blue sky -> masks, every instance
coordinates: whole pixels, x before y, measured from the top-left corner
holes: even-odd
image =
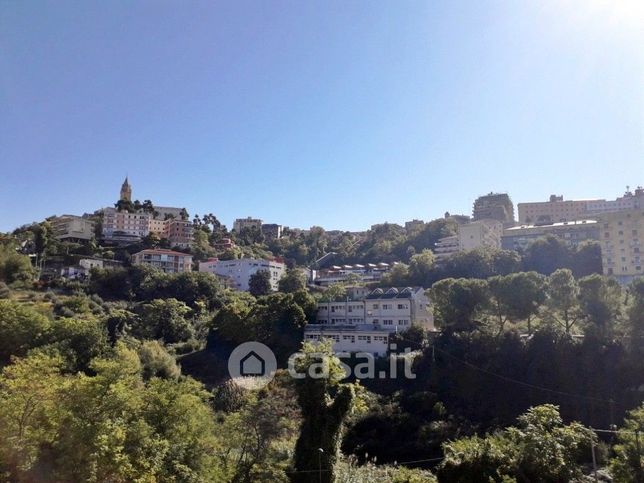
[[[375,222],[436,218],[445,212],[468,213],[476,196],[491,191],[508,191],[515,202],[543,200],[553,192],[569,198],[616,198],[629,185],[644,184],[644,8],[637,0],[447,1],[101,1],[22,1],[0,2],[0,231],[55,214],[88,212],[115,203],[123,176],[130,175],[135,198],[188,208],[191,214],[212,212],[229,226],[234,218],[250,215],[295,227],[321,225],[329,229],[365,229]]]

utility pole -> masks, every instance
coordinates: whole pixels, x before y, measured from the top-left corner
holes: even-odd
[[[595,450],[595,444],[594,439],[595,438],[591,437],[591,447],[592,457],[593,469],[594,479],[596,483],[598,482],[597,467],[596,457]],[[594,435],[594,429],[590,428],[593,433],[593,437]]]
[[[639,427],[635,431],[635,438],[637,455],[636,462],[636,483],[644,483],[644,480],[642,472],[641,456],[641,452],[639,436]]]
[[[322,448],[318,448],[319,454],[319,483],[322,483],[322,455],[324,452],[324,450]]]

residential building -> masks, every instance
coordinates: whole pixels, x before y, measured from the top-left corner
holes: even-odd
[[[214,245],[215,250],[223,251],[228,250],[234,248],[236,245],[232,239],[230,238],[222,238],[218,243],[217,241]]]
[[[644,264],[644,208],[602,214],[598,217],[602,252],[602,261],[604,274],[615,277],[620,283],[629,283],[636,277],[644,276],[643,268]]]
[[[531,225],[548,224],[586,219],[588,212],[587,208],[589,203],[595,203],[603,200],[564,200],[563,196],[551,195],[549,201],[541,202],[518,203],[518,212],[519,222],[523,225]]]
[[[493,219],[484,219],[459,225],[457,234],[439,239],[434,248],[434,253],[437,260],[442,260],[461,251],[466,251],[484,247],[488,247],[497,249],[501,248],[501,239],[503,232],[503,223]]]
[[[162,237],[167,239],[172,247],[187,248],[191,246],[193,241],[193,225],[189,220],[175,219],[172,218],[165,221],[165,225]]]
[[[644,208],[644,190],[643,186],[638,186],[633,192],[628,189],[623,196],[614,200],[596,199],[574,200],[564,200],[563,196],[551,195],[549,201],[542,202],[518,203],[519,222],[523,224],[546,224],[587,219],[594,219],[598,214],[615,212],[640,208]]]
[[[184,253],[171,250],[161,249],[146,249],[134,254],[131,261],[135,265],[147,265],[155,267],[167,273],[179,273],[192,271],[192,256]]]
[[[491,192],[488,194],[477,198],[473,206],[473,221],[477,221],[485,219],[493,219],[501,222],[506,226],[510,226],[514,224],[514,206],[508,194],[506,193],[495,193]]]
[[[125,211],[119,211],[115,208],[109,207],[103,209],[103,225],[102,232],[103,238],[107,241],[115,242],[124,241],[137,242],[150,233],[150,224],[151,214],[143,212],[136,212],[132,213]]]
[[[324,269],[311,271],[311,281],[316,285],[323,286],[327,286],[339,283],[353,282],[363,284],[375,282],[381,280],[382,276],[392,268],[396,263],[391,264],[385,263],[374,264],[374,263],[348,265],[338,266],[334,265]]]
[[[92,268],[113,268],[122,266],[122,262],[110,259],[87,257],[85,258],[79,258],[77,264],[63,267],[60,272],[60,274],[63,278],[74,279],[84,279],[88,277]]]
[[[458,226],[458,245],[460,251],[472,250],[483,247],[488,247],[497,249],[501,248],[501,238],[503,234],[503,223],[493,219],[484,219]]]
[[[261,231],[264,236],[269,239],[280,239],[282,236],[283,226],[278,224],[261,224]]]
[[[95,223],[87,218],[73,215],[61,215],[63,216],[51,218],[49,221],[52,227],[54,237],[59,240],[64,241],[73,241],[86,242],[95,238]]]
[[[247,258],[228,260],[220,260],[216,258],[212,258],[199,264],[199,271],[227,277],[232,280],[236,289],[242,291],[248,291],[251,276],[260,271],[269,271],[271,287],[275,292],[278,288],[278,282],[286,271],[286,266],[282,258],[268,259],[255,259]]]
[[[429,300],[422,287],[391,288],[387,289],[375,289],[367,294],[355,292],[344,301],[319,302],[316,323],[307,325],[304,330],[304,340],[315,341],[325,338],[333,339],[335,352],[368,352],[381,356],[387,354],[389,336],[393,333],[409,329],[413,324],[428,330],[434,330],[434,323]]]
[[[521,225],[505,229],[503,233],[501,244],[503,249],[514,250],[520,252],[524,251],[532,242],[547,235],[553,235],[563,240],[570,246],[577,246],[582,242],[588,240],[599,240],[599,225],[596,220],[576,220],[578,221],[562,222],[538,225]]]
[[[239,218],[234,221],[233,225],[233,229],[236,233],[240,233],[244,228],[261,230],[263,222],[261,219],[255,219],[250,216],[246,218]]]
[[[459,246],[459,242],[458,235],[452,235],[446,237],[440,238],[436,243],[433,250],[436,259],[439,260],[447,258],[452,255],[456,253],[460,250]]]

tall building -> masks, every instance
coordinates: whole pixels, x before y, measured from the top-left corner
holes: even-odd
[[[600,229],[600,237],[601,241],[603,270],[606,275],[613,276],[621,283],[629,283],[636,277],[644,276],[643,266],[644,228],[644,208],[602,214],[598,218]]]
[[[434,330],[433,316],[431,311],[430,302],[422,287],[397,288],[393,287],[388,289],[376,289],[366,295],[348,297],[344,301],[319,302],[316,323],[305,326],[304,339],[310,341],[316,341],[327,338],[333,341],[334,352],[367,352],[380,356],[387,355],[389,336],[396,332],[406,330],[413,326],[419,326],[427,330]]]
[[[514,222],[514,206],[508,194],[504,193],[490,193],[476,199],[473,208],[473,220],[477,221],[485,219],[493,219],[501,222],[506,226],[511,226]]]
[[[175,273],[188,272],[192,271],[192,256],[184,253],[163,249],[145,249],[133,255],[132,259],[133,265],[147,265],[155,267],[166,273]]]
[[[261,231],[264,236],[269,239],[279,239],[282,237],[283,229],[282,225],[270,223],[271,224],[261,224]]]
[[[95,223],[89,219],[73,215],[63,215],[59,217],[55,217],[49,220],[53,230],[54,237],[63,241],[89,241],[95,238]]]
[[[255,219],[250,216],[246,218],[239,218],[234,221],[233,225],[233,229],[236,233],[240,233],[245,228],[261,230],[263,222],[261,219]]]
[[[138,241],[149,234],[151,214],[143,212],[136,212],[132,213],[125,211],[119,211],[115,208],[109,207],[103,209],[103,226],[102,231],[103,237],[106,241],[122,243],[134,243]]]
[[[122,185],[120,192],[120,196],[119,200],[130,201],[132,201],[132,189],[129,183],[127,175]]]
[[[220,260],[213,258],[199,264],[199,272],[206,272],[225,277],[230,280],[232,285],[238,290],[243,291],[249,291],[249,283],[251,276],[260,271],[268,271],[270,275],[270,282],[272,290],[276,291],[278,288],[278,282],[286,271],[286,266],[283,260],[279,258],[271,259],[255,259],[247,258],[228,260]]]

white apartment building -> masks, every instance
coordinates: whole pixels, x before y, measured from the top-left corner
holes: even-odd
[[[192,271],[192,256],[181,252],[163,249],[146,249],[133,255],[132,262],[135,265],[149,265],[157,268],[167,273],[176,273]]]
[[[95,223],[89,219],[73,215],[61,215],[63,216],[53,218],[49,220],[53,230],[54,237],[60,240],[88,241],[93,239],[95,235]]]
[[[314,341],[326,338],[334,340],[334,352],[370,352],[377,355],[386,355],[389,335],[396,332],[407,330],[413,325],[417,325],[427,330],[434,330],[434,321],[429,300],[422,287],[391,288],[387,289],[376,289],[361,298],[348,297],[345,301],[319,302],[316,324],[307,324],[304,333],[305,340]]]
[[[485,219],[458,226],[458,234],[459,250],[463,251],[476,249],[482,247],[501,248],[501,238],[503,234],[503,223],[499,221],[490,219]]]
[[[316,285],[323,286],[327,286],[352,280],[356,283],[360,283],[364,284],[379,281],[385,273],[398,263],[389,264],[382,262],[377,264],[370,263],[338,266],[334,265],[326,269],[311,271],[311,281]]]
[[[282,259],[277,258],[270,260],[245,258],[229,260],[220,260],[215,257],[199,264],[199,271],[211,273],[229,279],[237,290],[244,291],[249,291],[249,285],[250,277],[259,271],[264,270],[269,272],[271,287],[275,292],[278,288],[278,282],[286,271],[286,266]]]
[[[471,250],[483,247],[501,248],[501,240],[503,233],[503,223],[497,220],[491,219],[485,219],[459,225],[457,234],[439,239],[433,250],[437,260],[444,259],[458,252]]]

